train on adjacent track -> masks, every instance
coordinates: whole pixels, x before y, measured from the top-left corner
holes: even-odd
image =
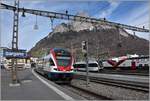
[[[68,51],[64,49],[60,48],[52,48],[54,49],[50,49],[50,51],[47,56],[44,57],[37,60],[36,70],[35,68],[35,70],[39,73],[47,77],[52,80],[56,81],[57,82],[70,82],[72,80],[74,72],[74,68],[73,66],[74,60],[72,54]]]
[[[88,70],[91,72],[98,72],[102,70],[103,68],[103,66],[100,66],[97,61],[91,60],[89,60],[88,63]],[[77,62],[73,65],[75,70],[78,71],[86,71],[86,62],[84,61],[79,61],[81,62]]]
[[[114,58],[102,61],[101,61],[103,65],[104,68],[107,69],[117,69],[115,68],[122,69],[134,69],[132,70],[137,69],[149,69],[149,56],[135,56],[131,57],[123,56],[122,57]]]

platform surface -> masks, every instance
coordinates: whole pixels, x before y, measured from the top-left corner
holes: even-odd
[[[32,72],[34,72],[30,69],[26,69],[22,71],[18,71],[18,75],[20,83],[20,86],[10,86],[11,82],[11,71],[8,71],[4,69],[1,69],[1,100],[65,100],[68,98],[65,98],[66,96],[71,99],[75,99],[80,100],[84,98],[81,98],[77,95],[73,93],[58,87],[56,87],[54,83],[46,79],[44,79],[41,75],[40,78],[41,78],[49,85],[53,88],[57,89],[56,90],[52,89],[39,80]],[[59,92],[55,92],[59,90],[61,91]],[[64,95],[62,93],[63,91]]]

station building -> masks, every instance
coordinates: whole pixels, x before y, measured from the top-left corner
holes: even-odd
[[[12,66],[12,58],[17,58],[17,65],[18,69],[31,68],[31,61],[30,56],[27,55],[26,50],[20,50],[23,52],[14,52],[10,49],[6,47],[0,47],[0,59],[1,65],[2,65],[8,70],[10,70]]]

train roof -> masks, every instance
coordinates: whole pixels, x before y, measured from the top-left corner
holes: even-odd
[[[69,52],[68,50],[61,48],[53,48],[54,52],[66,51]]]

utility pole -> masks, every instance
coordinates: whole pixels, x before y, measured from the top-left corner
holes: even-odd
[[[97,38],[97,43],[96,47],[97,45],[96,50],[96,57],[98,61],[99,55],[99,40]]]
[[[136,38],[136,35],[134,31],[133,34],[134,38]]]
[[[88,41],[82,41],[82,51],[84,54],[85,59],[86,63],[86,85],[88,88],[89,82],[89,75],[88,62]]]
[[[73,43],[71,41],[71,52],[73,59],[74,57],[74,63],[76,61],[75,52],[75,50],[73,46]]]
[[[14,5],[16,8],[14,11],[13,25],[13,29],[12,44],[12,50],[14,51],[18,51],[18,31],[19,17],[19,0],[15,0],[15,4]],[[12,69],[11,67],[12,75],[12,84],[19,84],[17,76],[17,59],[13,57],[12,60]]]

